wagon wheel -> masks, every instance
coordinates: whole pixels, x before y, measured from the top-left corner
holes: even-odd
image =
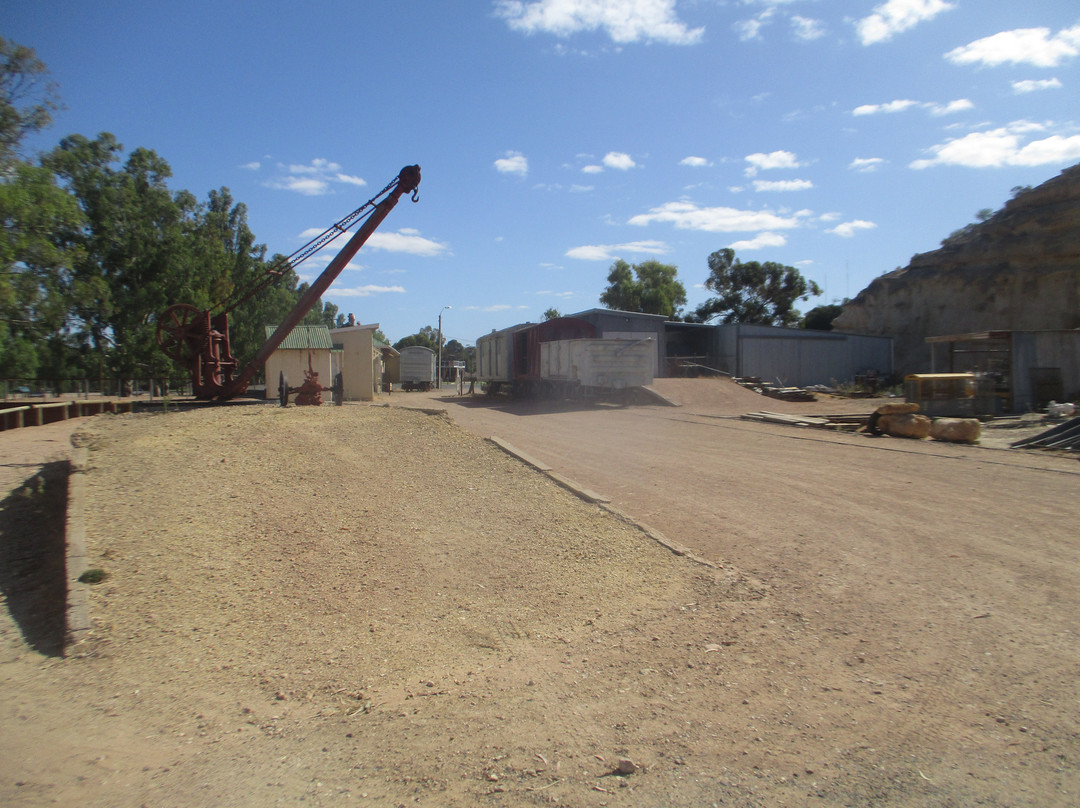
[[[206,313],[191,304],[176,304],[166,309],[159,321],[157,331],[157,342],[164,353],[178,361],[186,361],[189,357],[190,350],[188,346],[196,340],[200,341],[206,338],[204,322]]]
[[[287,407],[289,390],[286,376],[283,370],[279,375],[279,387],[278,391],[279,402],[282,407]]]

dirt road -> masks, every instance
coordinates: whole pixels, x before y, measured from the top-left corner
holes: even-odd
[[[1080,466],[1074,459],[774,427],[733,419],[740,411],[815,407],[763,402],[730,384],[673,382],[664,391],[685,406],[587,409],[496,408],[447,396],[394,395],[388,408],[232,408],[102,421],[92,430],[88,543],[110,579],[90,592],[96,635],[77,654],[61,660],[29,649],[12,622],[1,625],[0,800],[6,804],[315,805],[1074,805],[1080,784],[1076,629]],[[716,565],[680,559],[635,528],[513,460],[476,436],[498,435]],[[454,422],[401,407],[445,407]]]

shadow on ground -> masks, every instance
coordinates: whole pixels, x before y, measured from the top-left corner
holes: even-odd
[[[599,411],[615,409],[625,409],[632,406],[653,404],[658,403],[644,394],[637,398],[628,396],[621,400],[585,399],[515,398],[507,396],[490,396],[479,394],[472,396],[444,395],[432,396],[431,401],[451,403],[468,408],[483,408],[501,411],[513,415],[523,416],[564,412]]]
[[[66,629],[67,580],[66,575],[66,519],[68,484],[68,462],[60,461],[46,464],[34,475],[25,481],[0,503],[0,587],[8,610],[28,644],[40,653],[51,656],[62,656]]]

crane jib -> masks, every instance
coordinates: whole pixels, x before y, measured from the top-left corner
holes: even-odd
[[[239,364],[230,354],[227,310],[217,314],[210,310],[202,311],[185,303],[172,306],[163,313],[158,324],[158,342],[163,351],[174,359],[187,365],[192,376],[193,392],[197,398],[208,400],[226,400],[245,393],[250,382],[267,360],[320,298],[398,202],[402,194],[410,194],[413,202],[418,201],[418,188],[421,176],[419,165],[405,166],[396,178],[363,207],[329,229],[312,243],[324,244],[334,240],[325,236],[335,230],[343,232],[344,222],[354,220],[359,213],[373,206],[365,221],[310,287],[256,355],[239,373],[234,373]],[[305,247],[290,257],[284,266],[292,266],[315,251]],[[275,265],[268,274],[279,277],[285,269]],[[293,263],[292,258],[302,254],[302,258]]]

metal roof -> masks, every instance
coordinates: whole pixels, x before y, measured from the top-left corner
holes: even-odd
[[[334,346],[329,329],[324,325],[297,325],[279,346],[277,350],[333,350]],[[266,333],[268,340],[276,330],[278,326],[266,326]]]

